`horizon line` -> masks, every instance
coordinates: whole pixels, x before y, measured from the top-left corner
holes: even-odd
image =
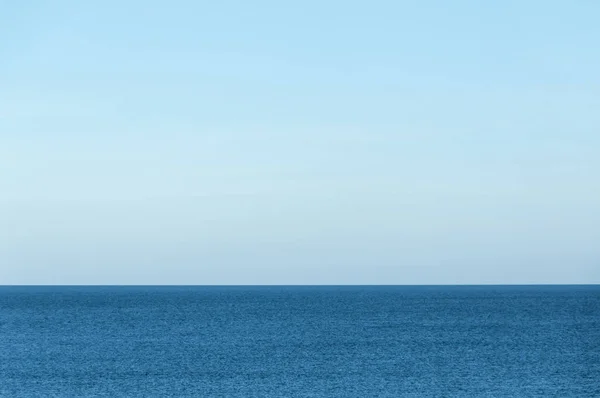
[[[600,283],[462,283],[458,284],[0,284],[0,287],[437,287],[474,287],[487,286],[491,287],[506,286],[600,286]]]

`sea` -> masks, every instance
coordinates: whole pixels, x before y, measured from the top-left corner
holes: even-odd
[[[600,285],[579,285],[575,286],[162,286],[104,286],[0,287],[0,397],[407,397],[600,397]]]

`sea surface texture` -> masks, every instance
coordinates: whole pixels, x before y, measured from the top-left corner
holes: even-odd
[[[600,397],[600,286],[476,286],[432,287],[0,287],[0,397],[438,397]]]

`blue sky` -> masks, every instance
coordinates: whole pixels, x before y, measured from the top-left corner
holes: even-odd
[[[33,1],[0,3],[0,284],[307,284],[600,283],[600,55],[599,3],[594,1],[360,1],[170,1]]]

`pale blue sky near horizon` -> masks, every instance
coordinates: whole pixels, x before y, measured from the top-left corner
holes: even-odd
[[[0,284],[371,284],[600,283],[600,13],[597,1],[329,1],[87,1],[16,1],[0,0]]]

